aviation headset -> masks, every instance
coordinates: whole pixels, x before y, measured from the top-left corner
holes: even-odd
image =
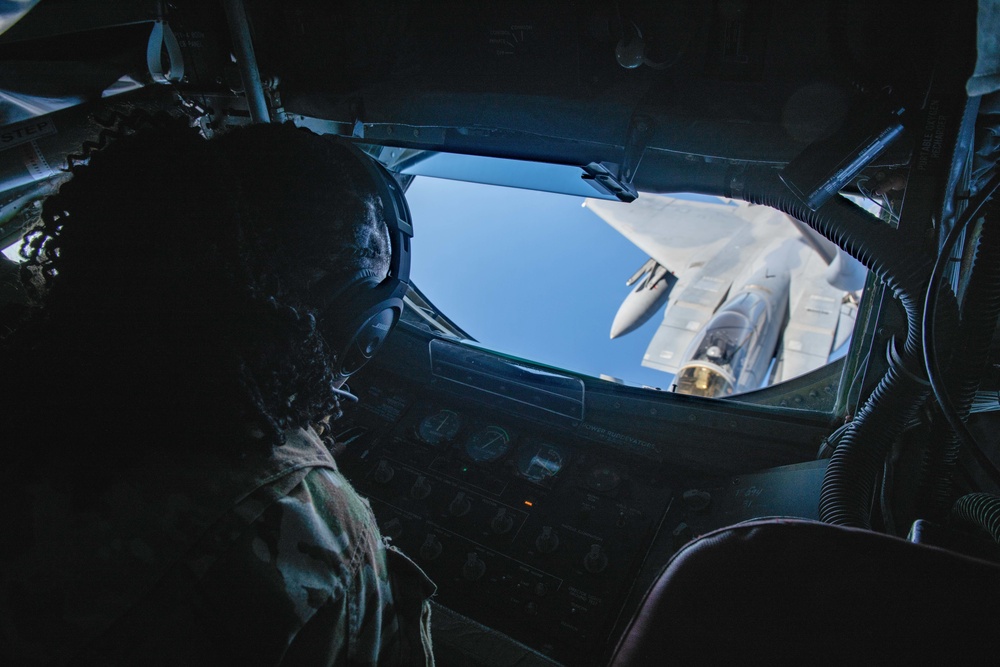
[[[320,316],[320,328],[328,345],[337,355],[337,366],[334,370],[339,381],[348,378],[372,358],[397,323],[404,309],[403,298],[409,285],[410,255],[410,240],[413,234],[410,212],[401,186],[392,174],[378,161],[347,140],[337,140],[356,156],[370,178],[381,201],[391,245],[391,256],[388,274],[382,279],[369,270],[361,271],[353,276],[346,285],[332,296],[331,303]]]

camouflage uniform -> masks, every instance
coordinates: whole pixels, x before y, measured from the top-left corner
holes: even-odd
[[[433,664],[429,630],[429,598],[435,587],[414,563],[392,547],[385,548],[368,505],[338,471],[332,458],[313,431],[297,431],[269,458],[248,457],[240,462],[213,455],[158,454],[109,488],[92,507],[77,509],[52,481],[31,490],[29,516],[37,517],[26,547],[3,556],[0,595],[0,662],[7,664],[194,665],[314,665]]]
[[[17,321],[19,320],[28,304],[27,295],[20,282],[19,275],[20,265],[9,259],[4,255],[0,253],[0,339],[10,334]]]

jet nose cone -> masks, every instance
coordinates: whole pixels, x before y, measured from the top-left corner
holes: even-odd
[[[621,316],[621,310],[620,308],[612,324],[609,338],[612,340],[632,331],[636,328],[631,322]]]
[[[650,290],[638,290],[629,293],[619,308],[611,326],[610,339],[614,339],[631,332],[640,327],[649,317],[647,312],[653,304],[649,298],[654,292]]]

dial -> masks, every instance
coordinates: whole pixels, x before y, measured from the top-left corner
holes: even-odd
[[[417,435],[419,439],[428,444],[439,445],[453,440],[461,428],[461,417],[457,412],[447,409],[443,409],[424,418],[417,428]]]
[[[563,452],[559,447],[545,443],[531,443],[519,452],[517,464],[519,474],[529,480],[538,483],[544,483],[556,476],[563,467],[566,458]]]
[[[493,462],[506,455],[510,448],[510,436],[503,428],[491,425],[474,433],[466,442],[465,450],[470,459],[477,462]]]

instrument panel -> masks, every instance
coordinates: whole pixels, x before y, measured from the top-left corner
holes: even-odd
[[[566,665],[605,664],[620,634],[664,564],[687,541],[710,530],[752,517],[778,515],[814,518],[824,461],[809,461],[800,455],[798,442],[812,443],[824,425],[735,405],[710,409],[695,401],[654,402],[611,385],[579,386],[554,381],[552,373],[530,373],[517,364],[518,377],[502,378],[479,357],[452,359],[440,376],[415,361],[428,346],[416,332],[405,331],[381,355],[388,361],[371,368],[351,386],[360,398],[333,427],[341,470],[371,505],[383,534],[422,567],[438,587],[436,602],[476,626],[434,636],[436,653],[450,647],[459,664],[497,664],[478,654],[487,629],[517,642],[542,656]],[[469,652],[486,661],[468,663]]]
[[[368,497],[384,534],[419,564],[438,585],[438,602],[564,663],[585,665],[602,653],[652,539],[672,497],[671,490],[647,466],[631,465],[614,451],[578,437],[450,396],[443,400],[414,399],[411,394],[372,387],[358,409],[347,415],[337,430],[355,439],[339,464],[360,493]]]

